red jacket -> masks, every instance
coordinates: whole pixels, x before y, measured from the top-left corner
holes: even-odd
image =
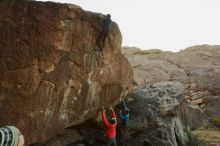
[[[117,122],[115,113],[113,109],[111,109],[112,111],[112,118],[115,118],[115,123],[113,124],[109,123],[107,119],[106,118],[104,110],[102,113],[102,120],[106,128],[106,133],[108,138],[111,139],[115,137],[116,135],[116,128]]]

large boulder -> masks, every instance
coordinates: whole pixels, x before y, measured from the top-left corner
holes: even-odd
[[[191,115],[196,116],[192,114],[198,114],[185,102],[184,97],[184,87],[181,83],[177,82],[159,82],[152,85],[145,86],[141,89],[138,89],[132,92],[129,96],[128,101],[130,101],[128,106],[129,106],[131,112],[131,116],[128,135],[130,141],[128,142],[132,145],[157,146],[187,146],[189,141],[188,136],[188,130],[187,125],[188,127],[190,120],[188,122],[186,116],[187,113],[182,109],[183,105],[185,109],[191,109],[192,112]]]
[[[109,105],[119,98],[120,94],[128,87],[132,78],[132,70],[127,60],[121,53],[121,43],[122,37],[117,24],[113,21],[106,43],[103,53],[99,52],[98,43],[98,39],[102,30],[104,17],[102,14],[85,11],[78,6],[66,4],[60,4],[48,2],[0,2],[0,102],[0,126],[7,125],[16,125],[24,135],[26,140],[26,144],[30,144],[39,141],[46,141],[55,135],[62,132],[65,128],[79,124],[90,118],[96,116],[97,111],[100,107]]]

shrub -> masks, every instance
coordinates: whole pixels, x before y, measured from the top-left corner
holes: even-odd
[[[216,126],[220,126],[220,116],[218,115],[216,115],[212,117],[212,123]]]
[[[208,143],[206,141],[199,139],[197,135],[193,135],[191,132],[189,135],[189,142],[188,146],[208,146]]]

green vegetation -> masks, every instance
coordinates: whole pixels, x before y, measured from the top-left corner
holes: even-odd
[[[194,135],[193,133],[190,133],[189,140],[189,144],[187,145],[192,146],[208,146],[208,143],[204,140],[200,139],[198,135]]]
[[[208,144],[215,143],[220,143],[220,130],[217,128],[213,128],[209,127],[207,128],[200,128],[194,131],[192,131],[192,135],[196,136],[196,138]],[[192,146],[194,146],[193,144]],[[198,146],[200,146],[199,144]],[[202,144],[201,146],[203,146]]]
[[[216,126],[220,126],[220,116],[218,115],[216,115],[212,117],[212,123]]]

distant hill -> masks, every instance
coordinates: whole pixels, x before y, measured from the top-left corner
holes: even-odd
[[[127,47],[123,47],[122,50],[123,54],[127,57],[130,63],[133,68],[134,74],[134,79],[138,86],[141,86],[145,84],[151,84],[162,81],[178,81],[182,83],[185,87],[185,94],[187,99],[191,99],[194,103],[202,106],[203,107],[206,103],[205,109],[207,109],[207,113],[216,114],[220,114],[220,108],[219,108],[220,98],[220,45],[213,45],[215,46],[207,45],[199,45],[195,46],[189,47],[176,53],[169,52],[165,52],[158,49],[148,50],[141,51],[141,50],[137,48]]]

